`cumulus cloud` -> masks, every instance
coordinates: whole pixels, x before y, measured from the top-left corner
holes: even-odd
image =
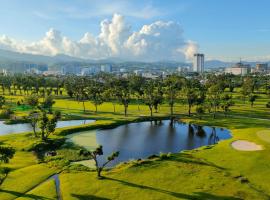
[[[127,60],[154,61],[161,60],[170,60],[183,61],[191,59],[193,55],[197,50],[198,45],[194,41],[186,40],[183,36],[183,30],[180,24],[170,21],[166,22],[162,21],[157,21],[149,25],[145,25],[138,31],[132,31],[131,25],[128,24],[123,16],[118,14],[114,14],[111,20],[105,19],[100,24],[100,32],[96,37],[87,31],[80,40],[74,41],[61,34],[61,32],[51,28],[42,39],[38,41],[30,43],[26,43],[20,42],[6,36],[0,36],[0,48],[21,52],[46,55],[51,55],[64,54],[77,57],[89,59],[101,59],[115,57]]]

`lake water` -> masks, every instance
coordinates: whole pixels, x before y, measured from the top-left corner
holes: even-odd
[[[90,150],[94,149],[99,144],[103,146],[104,155],[99,159],[104,162],[107,156],[114,151],[120,151],[120,156],[110,165],[112,166],[118,163],[132,159],[146,158],[154,154],[158,155],[161,152],[166,153],[170,152],[175,153],[184,150],[188,150],[200,147],[202,146],[216,144],[218,141],[230,138],[230,131],[225,129],[205,126],[190,125],[179,122],[175,122],[171,125],[169,120],[163,120],[165,121],[132,123],[120,126],[114,129],[110,129],[82,132],[73,134],[68,136],[69,140]]]
[[[2,135],[14,133],[19,133],[32,131],[32,129],[31,125],[27,123],[19,124],[12,124],[8,125],[4,124],[4,121],[0,121],[0,135]],[[96,121],[94,120],[70,120],[68,121],[59,121],[57,124],[57,128],[61,128],[65,127],[72,126],[80,125],[90,123]]]

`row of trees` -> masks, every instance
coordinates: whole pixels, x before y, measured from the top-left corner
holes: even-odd
[[[139,111],[142,103],[149,107],[150,115],[153,116],[153,111],[158,112],[159,106],[163,103],[168,103],[171,116],[174,116],[175,103],[184,103],[188,105],[188,114],[191,115],[192,108],[196,106],[196,112],[200,115],[207,111],[212,113],[215,118],[217,110],[222,110],[225,114],[229,112],[230,108],[234,103],[232,100],[232,94],[237,86],[241,88],[240,94],[244,102],[248,99],[252,107],[258,96],[256,93],[261,92],[270,94],[270,86],[269,77],[264,77],[252,76],[244,77],[229,75],[220,75],[218,76],[211,74],[203,79],[193,78],[189,79],[176,75],[172,75],[164,79],[148,79],[138,76],[130,76],[127,78],[121,78],[106,74],[104,74],[94,77],[82,77],[72,76],[62,77],[58,79],[54,77],[35,77],[32,82],[24,81],[33,78],[30,76],[22,76],[20,79],[19,76],[0,76],[0,84],[4,93],[6,86],[4,79],[16,81],[8,85],[8,88],[13,88],[12,92],[24,87],[17,84],[17,79],[24,80],[23,83],[28,85],[25,92],[28,96],[25,101],[28,105],[32,106],[36,104],[39,97],[44,97],[44,106],[52,107],[53,102],[52,97],[52,91],[54,91],[54,95],[67,95],[71,98],[73,98],[82,103],[84,112],[86,111],[85,102],[90,101],[95,107],[95,112],[98,112],[98,106],[106,102],[112,102],[114,112],[116,112],[115,104],[119,103],[123,105],[125,116],[127,115],[129,104],[136,100]]]

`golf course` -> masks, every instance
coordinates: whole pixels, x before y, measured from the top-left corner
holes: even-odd
[[[61,199],[65,200],[86,199],[96,199],[100,200],[115,199],[190,199],[207,200],[270,199],[270,109],[265,106],[269,100],[269,95],[259,89],[253,93],[258,96],[251,106],[249,101],[244,101],[241,96],[242,87],[236,87],[232,93],[226,88],[223,93],[231,94],[234,102],[226,113],[218,106],[213,117],[213,112],[200,112],[195,108],[199,105],[190,106],[184,101],[176,100],[173,105],[173,118],[170,101],[165,98],[155,111],[149,110],[149,104],[137,100],[136,96],[132,93],[127,111],[122,102],[107,100],[95,104],[92,100],[78,99],[68,96],[68,91],[63,86],[61,95],[52,93],[54,102],[50,109],[49,119],[54,111],[61,112],[61,122],[66,122],[61,126],[57,125],[48,137],[43,141],[39,136],[41,128],[37,128],[37,137],[34,136],[30,125],[29,130],[20,132],[23,124],[30,122],[26,120],[29,113],[37,109],[25,100],[31,95],[10,92],[2,95],[6,100],[1,110],[10,109],[12,113],[9,118],[2,118],[8,128],[17,125],[13,132],[0,132],[0,145],[13,148],[15,152],[8,162],[1,162],[0,167],[1,171],[0,200],[24,200],[37,199],[48,200]],[[112,164],[104,168],[101,178],[97,178],[97,173],[92,159],[79,153],[82,149],[92,152],[102,143],[105,155],[99,161],[107,161],[105,156],[110,155],[112,150],[119,150],[119,154],[112,158]],[[209,143],[209,138],[213,131],[217,132],[214,141]],[[38,98],[39,103],[45,101],[41,94]],[[198,127],[202,127],[203,135],[199,135]],[[121,150],[116,148],[121,145]],[[11,91],[15,90],[12,85]]]

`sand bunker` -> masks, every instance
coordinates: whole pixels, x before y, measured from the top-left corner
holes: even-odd
[[[244,140],[238,140],[233,142],[232,141],[231,146],[235,149],[241,151],[258,151],[263,149],[261,145],[258,145],[255,143]]]

